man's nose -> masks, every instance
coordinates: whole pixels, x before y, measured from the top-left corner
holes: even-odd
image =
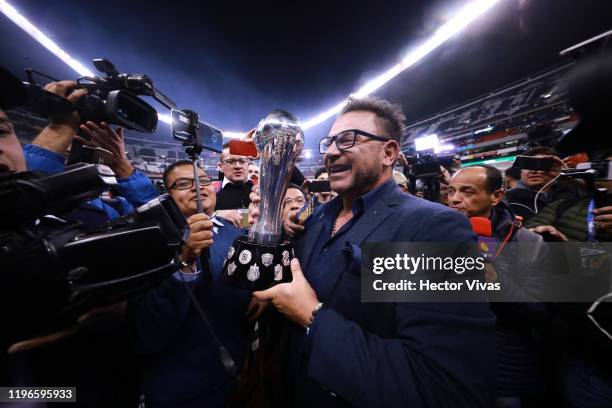
[[[332,142],[325,152],[324,155],[324,163],[328,162],[326,161],[328,160],[332,160],[340,156],[342,152],[338,149],[335,142]]]
[[[457,192],[453,193],[450,193],[449,191],[448,195],[449,201],[453,204],[459,204],[461,201],[459,194]]]

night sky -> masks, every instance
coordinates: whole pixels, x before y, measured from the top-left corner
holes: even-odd
[[[464,1],[359,1],[226,1],[220,2],[170,1],[44,1],[8,0],[16,8],[74,57],[91,68],[89,59],[103,56],[114,62],[120,71],[144,73],[152,77],[159,89],[183,107],[198,110],[201,118],[223,129],[237,131],[249,129],[271,110],[281,106],[305,120],[337,103],[368,80],[395,64],[408,50],[433,33]],[[415,120],[460,103],[564,61],[558,54],[560,50],[612,28],[612,8],[609,0],[503,0],[468,29],[379,90],[376,94],[402,104],[409,120]],[[0,62],[15,72],[29,65],[59,78],[76,78],[76,74],[5,17],[0,14]],[[305,134],[313,142],[329,130],[330,120]]]

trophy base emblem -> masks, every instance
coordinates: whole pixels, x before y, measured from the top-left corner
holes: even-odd
[[[224,280],[236,287],[253,291],[265,290],[279,283],[292,282],[290,263],[295,256],[292,244],[288,242],[280,244],[266,245],[250,241],[245,234],[235,239],[224,263],[222,275]]]

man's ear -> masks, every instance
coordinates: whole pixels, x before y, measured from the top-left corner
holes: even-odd
[[[492,194],[493,199],[492,200],[492,206],[496,206],[500,202],[502,201],[505,195],[505,191],[503,189],[499,189],[495,191]]]
[[[386,142],[383,148],[383,152],[384,156],[383,161],[383,165],[390,167],[393,167],[399,156],[400,150],[400,146],[398,142],[394,140],[390,140],[389,142]]]

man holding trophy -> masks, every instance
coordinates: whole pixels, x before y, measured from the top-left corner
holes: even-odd
[[[291,406],[436,406],[492,406],[494,396],[494,318],[486,303],[361,303],[360,272],[346,266],[364,242],[476,242],[468,222],[452,210],[437,204],[402,194],[392,178],[392,170],[400,151],[400,142],[404,132],[404,116],[399,107],[372,97],[349,99],[333,125],[329,135],[319,142],[330,177],[331,187],[339,196],[318,208],[306,222],[304,233],[294,240],[296,258],[290,261],[292,279],[252,293],[257,300],[270,302],[291,321],[287,374],[293,393]],[[266,208],[272,195],[283,197],[284,189],[272,191],[263,185],[258,195],[252,194],[251,215],[257,219],[254,229],[271,213]]]

